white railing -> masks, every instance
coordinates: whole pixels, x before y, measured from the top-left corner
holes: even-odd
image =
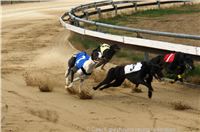
[[[87,20],[81,17],[77,17],[73,12],[80,11],[84,8],[84,12],[86,12],[85,10],[90,8],[94,8],[97,9],[97,7],[103,6],[111,4],[114,5],[113,8],[87,13],[86,15],[90,14],[101,13],[104,11],[108,11],[115,10],[124,9],[125,7],[120,6],[120,8],[116,8],[117,4],[131,3],[130,2],[130,1],[117,1],[117,3],[112,2],[108,1],[103,1],[101,2],[96,2],[78,6],[65,13],[60,19],[61,24],[67,29],[74,32],[84,35],[112,41],[120,43],[125,44],[142,47],[159,50],[172,51],[182,52],[188,54],[193,55],[197,57],[200,57],[200,47],[196,46],[192,46],[174,43],[145,39],[131,37],[116,35],[105,33],[104,33],[97,31],[90,30],[79,27],[78,28],[78,24],[73,25],[66,22],[65,17],[67,16],[76,23],[78,22],[88,23],[97,26],[105,27],[115,29],[122,30],[139,33],[143,33],[162,36],[172,37],[179,38],[192,39],[198,41],[200,41],[200,36],[198,35],[179,34],[175,33],[164,32],[160,32],[156,31],[139,29],[124,27],[95,22],[93,21]],[[128,8],[132,7],[136,8],[136,4],[139,8],[139,6],[144,6],[158,4],[158,7],[160,7],[161,1],[144,3],[144,1],[140,4],[136,1],[131,1],[134,4],[130,6],[125,5]],[[186,2],[186,0],[182,1],[172,0],[174,1],[164,1],[164,3],[182,2]]]

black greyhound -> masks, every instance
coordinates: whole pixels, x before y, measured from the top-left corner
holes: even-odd
[[[117,44],[111,45],[111,46],[107,44],[104,44],[98,47],[92,51],[92,55],[94,58],[94,59],[99,61],[99,62],[96,66],[96,68],[102,65],[101,69],[104,69],[104,66],[110,61],[117,51],[121,50],[120,49]],[[102,46],[106,46],[107,47],[103,49],[105,50],[101,50]]]
[[[150,62],[154,64],[158,64],[162,69],[165,69],[168,74],[175,74],[176,76],[176,77],[172,83],[176,82],[178,80],[182,82],[183,82],[182,74],[186,71],[186,69],[192,70],[193,68],[194,70],[193,58],[192,60],[191,56],[185,54],[180,52],[172,52],[172,53],[161,55],[159,55],[151,59]]]
[[[153,89],[151,83],[153,79],[153,75],[156,79],[160,79],[162,76],[161,72],[161,68],[157,65],[153,64],[149,62],[141,61],[143,62],[139,62],[136,64],[134,64],[122,66],[117,66],[113,68],[110,69],[107,74],[106,78],[95,87],[92,88],[95,90],[96,90],[100,87],[101,87],[100,90],[102,90],[111,87],[117,87],[121,85],[125,79],[127,79],[133,83],[136,84],[136,88],[141,84],[145,85],[148,89],[148,97],[151,98]]]

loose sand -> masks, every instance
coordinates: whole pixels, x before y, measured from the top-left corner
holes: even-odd
[[[60,25],[58,19],[64,12],[72,6],[86,2],[82,0],[73,0],[73,2],[68,0],[64,1],[57,1],[38,3],[31,3],[11,5],[2,5],[2,45],[1,56],[2,64],[1,68],[2,72],[2,119],[2,132],[76,132],[106,130],[113,128],[112,130],[122,128],[148,128],[158,128],[163,131],[178,131],[195,132],[200,131],[200,90],[197,88],[192,88],[176,84],[163,83],[155,81],[153,84],[155,91],[152,99],[147,99],[147,91],[145,87],[140,86],[143,91],[142,93],[130,93],[131,88],[113,88],[103,91],[99,91],[93,92],[93,99],[89,100],[81,100],[75,95],[68,94],[64,89],[64,74],[67,60],[75,51],[69,44],[68,40],[69,32]],[[54,88],[52,92],[44,93],[39,91],[38,87],[26,86],[24,75],[27,74],[38,79],[47,79]],[[173,103],[181,102],[186,105],[190,106],[192,109],[181,111],[174,110]],[[87,80],[84,86],[91,89],[96,84],[92,78]]]

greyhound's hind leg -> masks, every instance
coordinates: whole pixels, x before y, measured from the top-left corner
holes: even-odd
[[[106,85],[99,89],[101,90],[111,87],[118,87],[119,86],[124,82],[125,78],[119,78],[121,79],[117,79],[112,83]]]
[[[101,66],[101,70],[106,70],[104,69],[105,63]]]
[[[106,78],[96,86],[92,88],[95,90],[96,90],[100,87],[107,84],[111,83],[115,78],[114,77],[114,70],[116,69],[112,68],[108,71]]]
[[[76,68],[75,67],[71,68],[71,69],[69,73],[69,76],[66,77],[66,83],[65,90],[67,88],[71,88],[73,86],[73,82],[75,71],[76,73]]]

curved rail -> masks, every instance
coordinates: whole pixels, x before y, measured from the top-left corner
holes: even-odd
[[[108,34],[96,31],[93,31],[89,30],[79,27],[80,22],[89,24],[94,25],[98,28],[99,27],[104,27],[109,28],[126,31],[140,33],[163,36],[179,38],[198,40],[200,40],[200,36],[198,35],[180,34],[176,33],[164,32],[148,30],[142,29],[125,27],[96,22],[94,21],[88,20],[88,16],[92,15],[97,14],[101,15],[102,12],[113,11],[114,9],[117,14],[117,10],[119,10],[127,8],[135,8],[136,11],[138,7],[157,5],[158,5],[159,9],[161,4],[177,3],[184,2],[188,2],[187,0],[183,0],[161,1],[150,2],[138,1],[132,1],[128,0],[130,1],[106,1],[96,2],[78,6],[65,13],[60,19],[60,21],[64,27],[65,27],[70,30],[80,34],[99,38],[105,39],[122,43],[132,45],[144,47],[149,48],[164,50],[171,51],[180,51],[182,52],[200,57],[200,47],[195,46],[191,46],[179,44],[175,44],[166,42],[151,40],[123,36],[115,35]],[[99,8],[101,7],[105,7],[106,6],[111,6],[111,7],[103,9]],[[70,20],[71,24],[67,23],[67,20],[69,20]],[[92,12],[91,9],[95,9]],[[65,18],[68,17],[68,19],[66,20]]]

